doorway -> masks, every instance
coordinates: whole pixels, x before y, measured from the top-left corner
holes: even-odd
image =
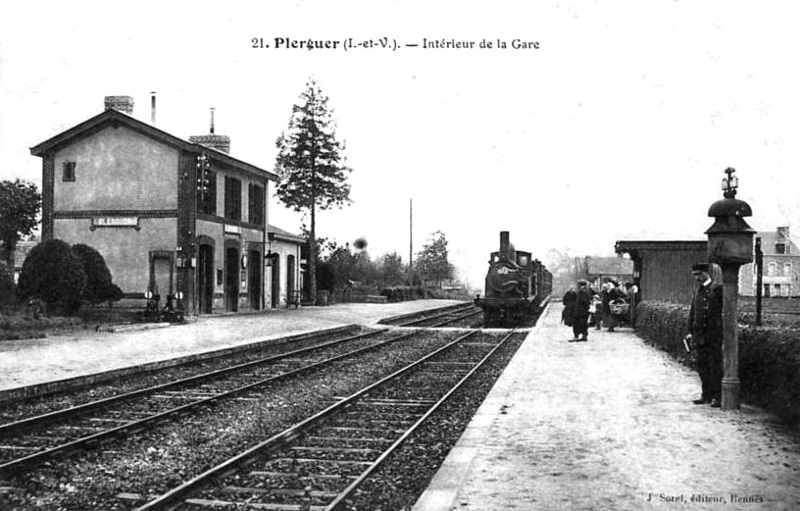
[[[199,245],[198,264],[198,305],[199,313],[204,314],[211,314],[213,309],[214,275],[214,247],[206,244]]]
[[[261,268],[263,263],[260,252],[254,250],[250,252],[249,258],[250,262],[249,267],[249,294],[250,308],[253,310],[261,310]]]
[[[239,250],[233,246],[226,249],[226,267],[225,290],[225,305],[226,311],[233,312],[238,311],[239,291]]]
[[[280,259],[278,254],[273,254],[271,268],[271,308],[277,308],[280,303],[280,292],[281,288],[280,281]]]

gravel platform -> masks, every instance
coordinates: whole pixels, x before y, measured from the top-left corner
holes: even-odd
[[[0,342],[0,391],[102,372],[270,339],[352,324],[372,327],[381,319],[417,311],[443,307],[459,303],[453,300],[418,300],[391,304],[375,304],[353,303],[283,309],[274,309],[253,313],[219,314],[189,317],[186,325],[142,325],[121,327],[112,332],[83,332],[78,335],[53,336],[48,338]]]
[[[797,437],[784,429],[773,416],[760,409],[745,405],[738,411],[725,411],[690,402],[699,395],[699,376],[641,340],[628,328],[612,332],[590,330],[589,342],[571,343],[571,329],[559,324],[562,304],[552,304],[536,329],[532,331],[482,405],[477,414],[413,511],[604,510],[800,510],[800,446]]]

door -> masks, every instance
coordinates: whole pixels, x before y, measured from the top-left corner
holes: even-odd
[[[226,311],[233,312],[238,311],[239,279],[239,249],[232,247],[226,249],[226,267],[225,290],[225,301]]]
[[[172,253],[167,251],[154,251],[150,253],[150,271],[149,286],[154,295],[158,295],[159,299],[159,306],[164,304],[168,294],[173,292],[173,279],[174,271],[173,267],[174,261],[172,257]]]
[[[250,306],[252,310],[261,310],[261,275],[262,259],[259,251],[251,251],[249,257],[249,296]]]
[[[295,291],[295,256],[290,254],[287,258],[286,283],[287,303],[292,302],[296,299],[294,295]]]
[[[271,306],[276,309],[280,303],[280,292],[281,288],[280,283],[280,259],[277,253],[272,256],[271,275]]]
[[[208,314],[212,313],[213,305],[214,279],[214,248],[210,245],[203,244],[199,246],[198,263],[198,296],[199,304],[198,309],[201,314]]]

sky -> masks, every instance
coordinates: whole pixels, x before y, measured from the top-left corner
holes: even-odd
[[[136,103],[133,116],[150,123],[150,92],[157,92],[156,126],[180,138],[209,133],[209,108],[215,108],[215,133],[231,136],[231,155],[266,170],[274,170],[277,137],[287,128],[292,108],[311,76],[319,82],[337,121],[337,137],[346,143],[352,206],[318,214],[318,234],[343,244],[364,237],[373,258],[396,250],[407,262],[410,244],[415,255],[437,230],[444,233],[461,278],[481,287],[489,253],[499,246],[499,231],[508,230],[515,246],[543,259],[550,250],[579,255],[611,256],[617,240],[705,239],[708,207],[721,197],[720,182],[726,167],[735,167],[740,186],[738,197],[752,205],[751,227],[761,231],[787,225],[800,235],[800,57],[800,33],[794,25],[799,9],[792,1],[492,1],[346,1],[342,0],[194,2],[29,1],[0,3],[0,179],[26,179],[41,186],[41,159],[30,155],[29,148],[101,112],[106,95],[131,95]],[[270,224],[299,233],[301,218],[270,196]],[[275,45],[277,38],[336,42],[336,48],[312,50]],[[472,42],[472,48],[428,48],[444,41]],[[539,44],[537,48],[513,48],[513,40]],[[373,41],[373,45],[345,48],[347,42]]]

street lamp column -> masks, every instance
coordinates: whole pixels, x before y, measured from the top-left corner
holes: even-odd
[[[738,373],[738,277],[740,265],[753,262],[753,236],[755,231],[745,222],[744,217],[752,216],[752,210],[746,202],[735,199],[738,182],[734,168],[728,168],[722,181],[723,199],[716,202],[709,208],[708,216],[715,218],[715,223],[705,232],[708,236],[708,260],[721,265],[723,277],[723,309],[722,313],[723,331],[723,351],[722,410],[738,410],[740,406],[739,394],[740,384]]]

